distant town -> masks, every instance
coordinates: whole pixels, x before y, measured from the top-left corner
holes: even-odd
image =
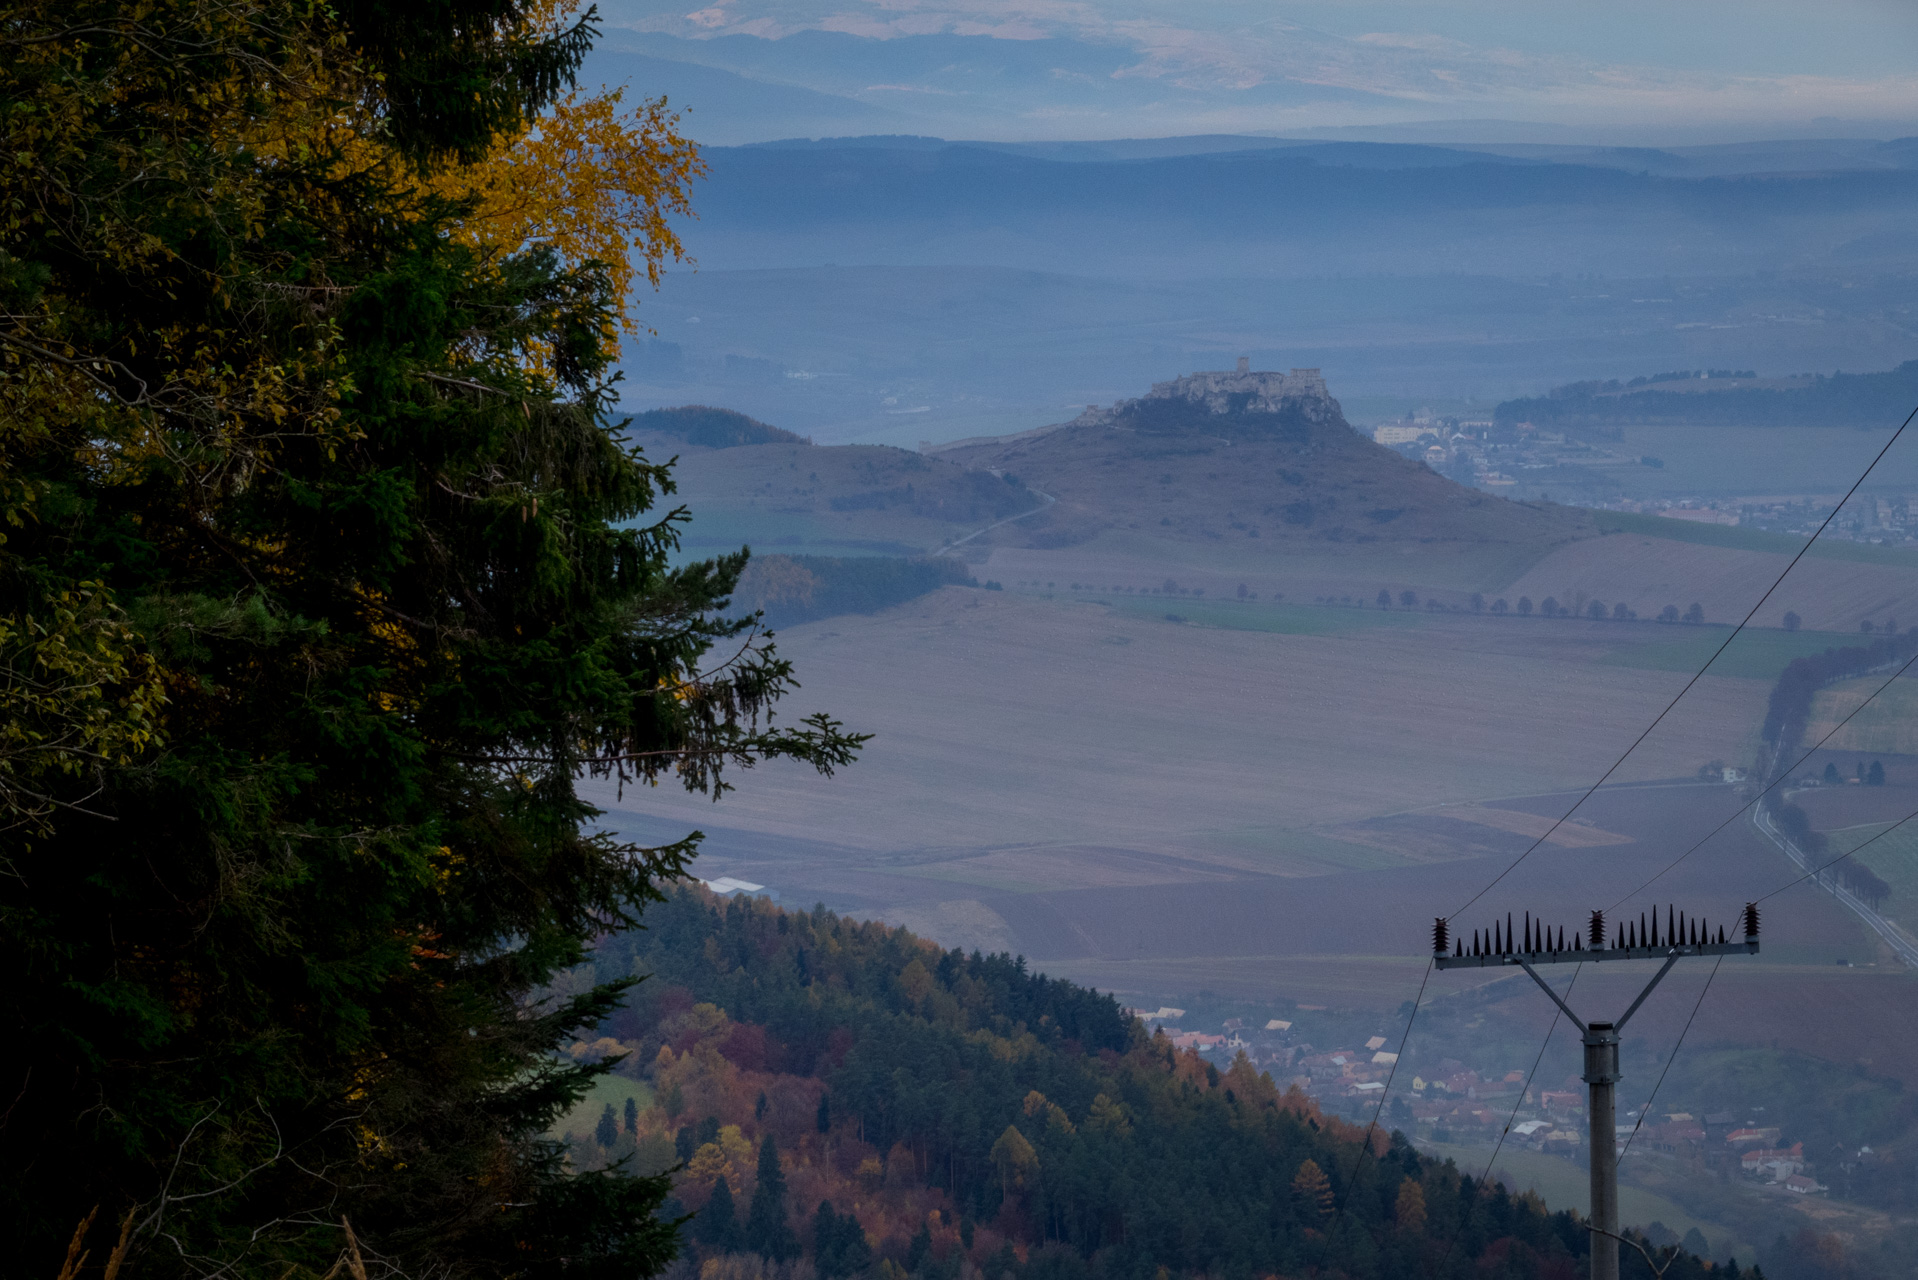
[[[1663,460],[1528,422],[1505,425],[1490,420],[1440,415],[1422,408],[1404,418],[1381,422],[1371,428],[1370,438],[1462,484],[1510,497],[1526,485],[1540,482],[1543,473],[1564,474],[1564,468],[1664,468]],[[1764,495],[1745,497],[1594,498],[1571,485],[1551,495],[1567,505],[1656,515],[1706,524],[1732,526],[1807,536],[1818,529],[1838,495]],[[1821,536],[1884,545],[1918,545],[1918,494],[1855,498]]]
[[[1505,1131],[1504,1148],[1582,1158],[1587,1136],[1585,1085],[1574,1075],[1552,1085],[1528,1081],[1525,1070],[1477,1067],[1449,1057],[1393,1086],[1394,1102],[1381,1121],[1427,1143],[1493,1146]],[[1131,1010],[1178,1050],[1191,1050],[1222,1069],[1242,1055],[1281,1088],[1295,1087],[1316,1098],[1323,1109],[1369,1120],[1399,1061],[1386,1037],[1377,1034],[1353,1046],[1322,1049],[1296,1037],[1292,1020],[1230,1018],[1215,1032],[1182,1029],[1186,1009]],[[1805,1155],[1804,1144],[1777,1125],[1727,1109],[1700,1114],[1692,1111],[1621,1113],[1614,1140],[1622,1157],[1665,1155],[1729,1179],[1737,1178],[1790,1195],[1812,1195],[1827,1192]],[[1860,1160],[1873,1154],[1868,1145],[1855,1154]]]

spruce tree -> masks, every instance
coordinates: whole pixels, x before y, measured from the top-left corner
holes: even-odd
[[[706,1205],[695,1217],[694,1232],[696,1240],[720,1252],[738,1252],[741,1246],[741,1234],[736,1215],[734,1198],[728,1181],[723,1175],[716,1182]]]
[[[0,352],[0,718],[11,726],[0,761],[0,1077],[12,1082],[0,1146],[0,1237],[23,1274],[52,1275],[81,1221],[132,1222],[128,1273],[155,1280],[185,1268],[325,1275],[352,1236],[398,1274],[649,1274],[671,1257],[665,1179],[571,1174],[549,1129],[603,1069],[556,1053],[620,1003],[622,982],[543,1005],[535,995],[609,929],[630,923],[695,851],[691,840],[643,848],[596,827],[582,777],[723,791],[726,767],[778,755],[835,768],[858,744],[827,719],[774,731],[768,719],[792,672],[727,602],[746,555],[679,564],[671,474],[626,442],[612,395],[621,270],[541,233],[480,237],[483,166],[506,161],[568,91],[592,30],[532,0],[449,0],[429,5],[21,0],[0,29]],[[632,147],[651,210],[681,208],[693,152],[670,132]]]
[[[636,1137],[640,1112],[636,1098],[629,1095],[625,1102],[623,1116],[625,1131]]]
[[[595,1128],[595,1138],[602,1148],[611,1148],[617,1141],[620,1130],[612,1104],[607,1102]]]
[[[769,1134],[763,1138],[759,1152],[757,1168],[757,1183],[745,1225],[745,1244],[748,1249],[775,1262],[785,1261],[798,1255],[799,1244],[788,1222],[785,1201],[785,1182],[774,1138]]]

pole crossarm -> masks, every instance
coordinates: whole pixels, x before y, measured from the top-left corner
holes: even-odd
[[[1658,1277],[1665,1273],[1640,1242],[1620,1235],[1617,1185],[1616,1092],[1620,1072],[1620,1032],[1682,957],[1759,953],[1759,912],[1755,903],[1747,903],[1742,913],[1742,938],[1731,939],[1722,926],[1714,932],[1703,920],[1669,908],[1663,923],[1655,910],[1609,928],[1603,912],[1594,911],[1584,932],[1551,927],[1525,913],[1521,927],[1509,912],[1503,921],[1454,940],[1446,918],[1435,919],[1432,935],[1433,965],[1437,969],[1513,966],[1523,969],[1581,1033],[1584,1053],[1583,1079],[1589,1088],[1591,1280],[1619,1280],[1619,1244],[1637,1249]],[[1537,965],[1656,959],[1664,962],[1617,1022],[1585,1022],[1537,971]]]
[[[1741,941],[1736,942],[1689,945],[1670,947],[1641,947],[1583,951],[1550,952],[1479,956],[1451,956],[1434,958],[1437,969],[1510,966],[1526,966],[1562,963],[1595,963],[1609,960],[1682,958],[1688,956],[1756,954],[1760,951],[1758,941]]]
[[[1439,970],[1648,959],[1670,960],[1690,956],[1716,956],[1759,953],[1758,914],[1755,904],[1747,904],[1742,914],[1742,936],[1728,936],[1722,925],[1715,932],[1703,921],[1671,909],[1662,923],[1655,910],[1632,921],[1617,923],[1609,931],[1603,913],[1594,911],[1586,931],[1554,930],[1525,913],[1522,930],[1509,913],[1503,923],[1495,921],[1490,929],[1474,930],[1468,942],[1463,933],[1453,939],[1449,920],[1437,920],[1434,929],[1434,965]]]
[[[1558,1006],[1574,1027],[1583,1035],[1589,1031],[1586,1023],[1575,1014],[1568,1005],[1545,981],[1527,961],[1522,958],[1518,961],[1537,984]]]

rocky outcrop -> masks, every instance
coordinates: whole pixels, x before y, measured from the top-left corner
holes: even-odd
[[[1105,426],[1133,416],[1144,403],[1158,401],[1180,401],[1203,406],[1212,414],[1279,413],[1287,410],[1300,411],[1315,421],[1343,416],[1337,402],[1331,398],[1318,368],[1294,368],[1288,373],[1249,370],[1248,362],[1242,359],[1237,370],[1200,372],[1153,384],[1144,396],[1116,403],[1108,409],[1090,405],[1070,426]]]

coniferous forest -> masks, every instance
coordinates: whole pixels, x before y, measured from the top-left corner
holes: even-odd
[[[947,951],[894,927],[711,894],[697,887],[678,887],[646,912],[645,927],[603,939],[581,981],[601,984],[646,975],[623,1007],[573,1050],[649,1087],[651,1104],[607,1145],[588,1133],[571,1135],[570,1154],[583,1166],[622,1161],[647,1171],[676,1168],[674,1210],[694,1213],[690,1246],[705,1275],[752,1275],[802,1256],[825,1277],[877,1269],[884,1276],[1050,1280],[1161,1276],[1574,1277],[1585,1271],[1584,1223],[1420,1155],[1400,1136],[1322,1115],[1308,1096],[1280,1089],[1241,1059],[1224,1071],[1145,1032],[1112,998],[1031,972],[1021,959]],[[1674,1254],[1668,1277],[1752,1274]],[[777,1196],[793,1235],[771,1248],[766,1203]],[[1650,1277],[1646,1262],[1627,1248],[1624,1275]]]

